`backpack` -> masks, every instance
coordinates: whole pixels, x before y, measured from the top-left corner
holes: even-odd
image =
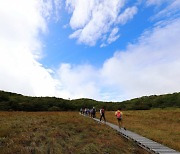
[[[121,113],[122,112],[118,111],[116,116],[117,116],[118,119],[122,118],[121,117]]]
[[[104,109],[101,109],[101,113],[104,114]]]

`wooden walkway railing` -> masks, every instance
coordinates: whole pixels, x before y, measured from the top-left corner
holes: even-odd
[[[100,121],[100,120],[96,118],[91,118],[94,120],[98,122],[104,123],[105,124],[109,126],[119,132],[121,135],[130,140],[132,140],[138,144],[139,146],[152,153],[159,154],[180,154],[180,152],[177,151],[168,147],[158,143],[145,137],[144,137],[133,132],[128,130],[120,129],[118,126],[111,123],[107,122]],[[86,117],[88,117],[87,115]]]

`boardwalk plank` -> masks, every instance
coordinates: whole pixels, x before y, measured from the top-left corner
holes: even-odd
[[[94,120],[101,124],[102,123],[107,125],[116,130],[123,136],[128,139],[130,139],[134,141],[140,146],[148,151],[149,151],[150,149],[151,153],[162,154],[180,154],[180,152],[176,151],[175,150],[165,146],[161,144],[147,138],[135,133],[128,130],[120,129],[118,126],[108,122],[103,122],[102,120],[100,123],[100,120],[96,118],[93,118],[93,120]]]

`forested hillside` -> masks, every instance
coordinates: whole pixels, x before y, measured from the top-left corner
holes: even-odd
[[[9,92],[0,91],[0,110],[3,111],[69,111],[78,110],[82,107],[83,108],[88,107],[86,108],[91,108],[94,106],[98,109],[99,109],[104,106],[107,110],[115,110],[120,107],[125,110],[147,110],[155,108],[180,107],[180,93],[176,93],[157,96],[156,95],[150,96],[144,96],[140,98],[136,98],[134,99],[121,102],[105,102],[82,98],[83,99],[68,100],[60,98],[52,97],[31,97]]]

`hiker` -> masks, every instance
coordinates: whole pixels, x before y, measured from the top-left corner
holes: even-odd
[[[119,109],[115,112],[115,115],[118,121],[119,128],[122,128],[120,127],[124,128],[125,131],[126,129],[123,125],[123,119],[122,118],[123,114],[121,110],[121,108],[117,108]]]
[[[83,107],[82,112],[83,116],[85,113],[85,109]]]
[[[96,111],[95,107],[93,107],[92,112],[92,117],[95,118],[96,116]]]
[[[100,116],[101,114],[100,119],[101,122],[102,118],[103,116],[105,123],[106,121],[105,116],[105,112],[104,107],[101,109],[100,110]]]
[[[93,109],[91,109],[90,112],[90,116],[92,119],[93,115]]]
[[[80,112],[82,115],[83,113],[83,109],[81,107]]]
[[[86,107],[84,111],[85,115],[87,115],[87,109]]]
[[[90,109],[88,107],[87,111],[87,115],[90,116]]]

